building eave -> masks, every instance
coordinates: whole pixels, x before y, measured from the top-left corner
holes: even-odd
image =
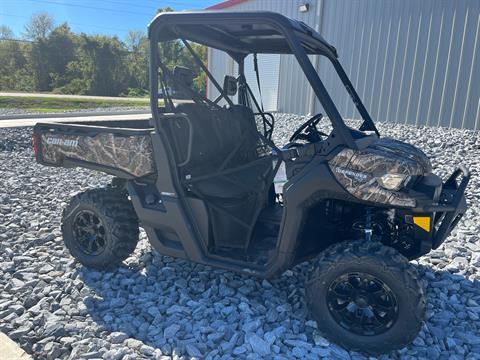
[[[218,10],[228,8],[245,2],[249,0],[227,0],[213,5],[206,8],[206,10]]]

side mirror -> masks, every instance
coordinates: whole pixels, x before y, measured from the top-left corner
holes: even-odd
[[[226,74],[224,78],[223,89],[226,94],[226,95],[231,96],[235,95],[237,92],[237,81],[235,77],[227,75]]]

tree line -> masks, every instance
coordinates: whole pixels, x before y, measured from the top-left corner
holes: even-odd
[[[98,35],[90,35],[83,33],[74,33],[66,22],[56,26],[54,20],[48,13],[39,13],[33,15],[24,28],[23,39],[16,39],[12,31],[6,26],[0,24],[0,90],[52,92],[57,93],[114,96],[141,96],[148,93],[148,39],[143,31],[133,30],[129,31],[123,41],[116,36]],[[206,81],[205,75],[188,51],[178,40],[159,44],[160,55],[165,64],[170,67],[177,65],[189,67],[198,75],[193,82],[198,91],[205,91]],[[191,45],[202,59],[206,59],[206,48],[197,44]],[[171,11],[170,7],[158,10],[158,12]]]

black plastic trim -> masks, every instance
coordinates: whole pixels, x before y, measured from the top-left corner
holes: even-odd
[[[445,209],[443,210],[444,216],[440,216],[439,219],[443,218],[440,222],[434,225],[438,227],[432,240],[432,248],[436,249],[443,243],[450,233],[460,220],[467,208],[464,194],[471,176],[470,171],[465,166],[461,165],[454,171],[447,180],[444,185],[444,189],[454,191],[452,199],[450,203],[444,205]],[[462,174],[462,178],[459,185],[457,185],[457,178]]]

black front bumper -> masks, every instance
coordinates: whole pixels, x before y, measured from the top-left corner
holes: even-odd
[[[464,193],[470,179],[470,171],[461,164],[450,176],[442,186],[440,195],[436,203],[425,204],[416,209],[420,213],[428,214],[431,218],[431,234],[428,244],[423,244],[422,253],[426,253],[431,249],[437,249],[443,243],[450,233],[460,220],[467,209],[467,205]]]

